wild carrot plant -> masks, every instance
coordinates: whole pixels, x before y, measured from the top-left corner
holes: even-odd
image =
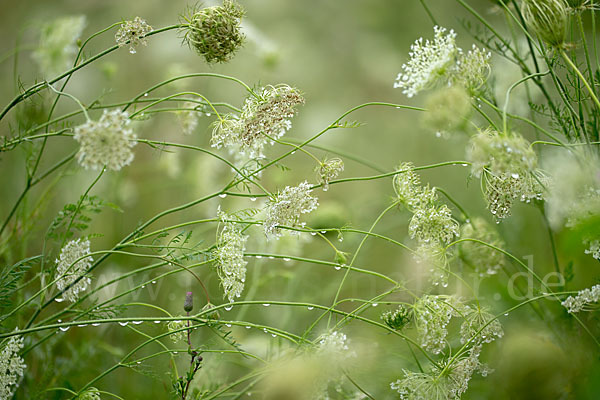
[[[274,45],[262,18],[233,0],[187,7],[172,25],[162,26],[141,15],[99,28],[94,15],[63,16],[26,29],[36,31],[30,47],[15,32],[16,46],[0,59],[14,70],[4,80],[0,118],[3,188],[0,234],[0,399],[107,399],[111,398],[236,399],[562,399],[597,399],[600,346],[598,263],[600,256],[600,108],[595,0],[410,0],[409,11],[422,20],[419,38],[401,39],[413,45],[393,47],[396,73],[385,77],[377,98],[368,97],[337,115],[323,105],[328,92],[304,90],[292,67],[270,82],[252,68],[258,56],[273,64]],[[303,54],[283,51],[277,56],[318,75],[318,66],[303,65]],[[193,62],[175,63],[181,44],[194,55]],[[432,147],[411,156],[406,149],[420,140]],[[142,64],[151,63],[161,74],[143,74]],[[341,87],[334,103],[345,104]],[[378,78],[387,71],[367,71]],[[386,49],[375,45],[369,54]]]

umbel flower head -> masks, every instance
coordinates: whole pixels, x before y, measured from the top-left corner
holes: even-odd
[[[203,56],[208,63],[219,63],[229,61],[237,50],[242,46],[245,37],[241,30],[241,22],[244,12],[240,5],[231,0],[224,0],[222,6],[209,7],[198,10],[192,10],[189,16],[183,16],[186,25],[184,35],[184,40],[188,45],[196,50],[199,54]]]
[[[481,277],[495,275],[502,267],[505,263],[505,259],[504,254],[490,247],[478,242],[468,240],[460,243],[460,256],[466,264],[473,268]],[[491,225],[482,218],[477,217],[461,226],[461,238],[471,238],[494,246],[502,249],[506,246],[498,233]]]
[[[132,55],[136,53],[136,47],[140,45],[147,46],[147,40],[145,36],[154,29],[143,19],[138,16],[136,16],[133,21],[125,21],[115,35],[115,40],[119,47],[122,47],[129,43],[129,51]]]
[[[421,186],[420,178],[414,169],[414,164],[410,162],[403,162],[397,167],[397,171],[404,171],[395,175],[393,181],[393,187],[399,201],[409,209],[412,211],[420,207],[426,207],[433,203],[438,199],[434,189],[429,188],[429,186]]]
[[[464,129],[469,119],[471,112],[471,100],[466,90],[460,86],[444,87],[434,92],[427,98],[425,106],[427,110],[423,115],[423,125],[428,128],[434,131],[438,137],[450,132]]]
[[[262,151],[267,143],[271,143],[285,134],[291,127],[291,119],[297,112],[296,107],[304,103],[304,99],[299,90],[284,84],[274,86],[268,85],[247,97],[244,104],[241,115],[237,118],[231,114],[225,116],[214,123],[211,145],[218,148],[223,147],[239,146],[244,153],[248,153],[250,157],[262,157]]]
[[[89,268],[92,266],[93,259],[90,255],[90,244],[89,240],[76,239],[69,242],[61,249],[59,259],[56,260],[57,266],[57,276],[59,279],[56,283],[58,289],[62,291],[68,287],[81,277],[80,280],[63,293],[64,298],[74,303],[79,297],[79,293],[85,291],[91,283],[91,279],[88,273]]]
[[[116,171],[131,163],[134,157],[131,148],[137,144],[136,139],[137,137],[131,128],[129,128],[130,120],[127,112],[122,112],[119,110],[114,110],[110,111],[104,110],[103,114],[98,121],[89,120],[85,123],[76,127],[74,132],[74,139],[78,141],[81,146],[77,155],[78,162],[86,169],[98,170],[106,166],[108,169]]]
[[[485,190],[485,195],[490,211],[498,220],[510,215],[512,205],[515,199],[526,202],[542,198],[543,186],[547,178],[537,169],[537,156],[527,141],[521,136],[515,133],[504,135],[492,130],[486,130],[471,138],[470,146],[467,152],[467,157],[472,163],[472,174],[477,177],[482,177]]]
[[[264,231],[267,236],[281,237],[282,233],[280,226],[294,227],[304,226],[304,223],[300,223],[301,215],[312,211],[318,207],[318,199],[311,195],[312,190],[309,183],[305,181],[294,187],[287,186],[284,190],[270,199],[266,207],[266,215],[264,223]],[[298,232],[290,231],[293,234]]]
[[[480,308],[465,307],[464,314],[465,319],[461,326],[460,335],[461,333],[461,343],[466,344],[464,343],[470,342],[476,345],[480,345],[486,343],[491,343],[496,339],[503,338],[504,332],[500,323],[492,314]]]
[[[221,221],[221,228],[217,240],[217,244],[213,254],[215,261],[219,278],[224,291],[224,296],[231,302],[240,297],[244,287],[247,262],[244,257],[245,245],[248,237],[243,235],[240,229],[235,222],[231,222],[231,217],[219,210],[217,214]]]
[[[319,180],[322,185],[324,191],[327,191],[329,187],[329,182],[337,177],[340,173],[344,171],[344,162],[339,158],[334,158],[323,161],[317,168],[318,176]]]
[[[458,316],[457,310],[462,310],[463,306],[459,300],[452,296],[438,295],[423,295],[413,306],[413,320],[418,332],[421,345],[424,349],[438,355],[447,345],[446,340],[448,333],[447,327],[450,321],[453,316]]]
[[[565,44],[565,37],[567,29],[569,17],[569,8],[567,3],[563,0],[524,0],[522,9],[523,15],[528,26],[531,29],[545,42],[549,45],[556,48],[563,48]]]
[[[76,43],[80,37],[86,24],[86,19],[84,15],[78,16],[70,16],[59,18],[53,21],[46,23],[42,26],[39,45],[32,55],[33,58],[39,66],[44,76],[49,78],[58,75],[72,67],[73,62],[78,50]]]
[[[600,302],[600,285],[594,285],[596,286],[579,291],[576,296],[570,296],[565,300],[561,304],[566,308],[569,313],[576,313],[581,311],[585,309],[589,304]]]
[[[440,82],[451,84],[458,84],[462,86],[470,93],[476,92],[485,82],[490,72],[489,61],[491,54],[474,46],[470,51],[464,54],[461,48],[456,46],[456,34],[453,30],[447,31],[444,27],[434,26],[434,41],[426,40],[423,44],[423,38],[419,38],[411,47],[410,60],[402,66],[403,72],[398,74],[394,87],[403,89],[403,93],[410,98],[422,91],[433,87]]]
[[[26,367],[24,359],[18,355],[24,345],[24,340],[22,336],[12,336],[4,345],[0,357],[0,399],[10,399],[12,398]]]
[[[456,34],[452,29],[448,32],[444,27],[434,26],[434,41],[427,40],[423,43],[423,38],[420,38],[411,46],[410,59],[406,64],[402,65],[403,72],[399,73],[393,88],[401,88],[408,97],[412,97],[422,90],[432,87],[441,78],[446,76],[449,69],[453,66],[459,50],[456,44]]]
[[[96,388],[92,387],[87,389],[86,390],[85,392],[81,394],[79,398],[82,400],[101,400],[100,393],[100,391]]]

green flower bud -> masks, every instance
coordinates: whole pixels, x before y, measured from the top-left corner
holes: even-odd
[[[556,48],[563,48],[565,45],[565,37],[568,21],[568,4],[563,0],[524,0],[523,5],[523,14],[527,24],[531,30],[537,34],[541,39],[549,45]]]
[[[241,31],[241,19],[244,14],[244,12],[240,5],[231,0],[225,0],[222,6],[209,7],[199,10],[192,10],[191,15],[182,17],[186,25],[184,35],[184,41],[206,59],[207,63],[219,63],[229,61],[233,55],[242,45],[245,37]]]

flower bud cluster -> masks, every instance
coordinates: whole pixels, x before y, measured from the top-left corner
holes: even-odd
[[[72,302],[78,301],[79,293],[85,291],[91,283],[88,271],[92,265],[93,259],[90,255],[90,244],[89,240],[76,239],[69,242],[61,249],[60,256],[56,261],[57,265],[57,277],[59,278],[56,284],[57,288],[61,291],[67,289],[63,294],[64,298]],[[79,279],[78,283],[73,283]]]
[[[502,267],[505,263],[505,258],[503,254],[495,249],[481,243],[473,241],[465,241],[460,244],[460,257],[481,276],[486,276],[495,275]],[[473,220],[466,223],[461,226],[461,238],[471,238],[494,246],[502,249],[505,248],[505,243],[494,228],[482,218],[477,217]]]
[[[584,310],[586,306],[600,301],[600,285],[594,285],[596,286],[579,291],[576,296],[570,296],[565,300],[561,304],[566,308],[569,313],[576,313]]]

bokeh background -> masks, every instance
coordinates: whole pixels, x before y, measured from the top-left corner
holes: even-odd
[[[307,98],[286,137],[301,140],[316,134],[350,108],[369,100],[423,106],[427,94],[408,99],[392,85],[414,39],[432,36],[432,23],[419,1],[295,1],[257,0],[240,2],[246,10],[244,21],[247,44],[229,64],[210,65],[183,44],[175,31],[153,37],[133,55],[123,48],[76,73],[66,89],[87,105],[96,100],[106,103],[128,100],[159,81],[184,73],[215,72],[238,77],[250,85],[286,83],[301,89]],[[590,345],[557,304],[548,304],[544,322],[526,306],[502,320],[507,335],[483,354],[495,372],[486,378],[475,377],[464,399],[595,399],[599,396],[597,351],[589,351]],[[124,212],[107,209],[94,220],[88,233],[101,234],[92,240],[93,249],[108,249],[144,221],[159,212],[219,190],[231,174],[227,167],[199,152],[175,150],[170,153],[139,144],[135,149],[134,164],[117,173],[106,173],[92,193],[118,205]],[[115,22],[140,16],[155,28],[174,24],[190,4],[185,1],[12,1],[4,0],[0,20],[0,100],[3,105],[15,96],[19,81],[26,87],[44,78],[30,56],[38,41],[40,25],[57,17],[85,14],[87,22],[83,38]],[[391,170],[403,160],[420,165],[464,159],[468,136],[462,132],[442,139],[422,123],[422,113],[386,107],[369,107],[346,118],[363,124],[358,128],[332,130],[315,143],[346,155],[344,177],[365,176]],[[117,361],[144,338],[121,326],[73,329],[56,335],[27,356],[28,374],[16,398],[66,398],[64,392],[39,392],[48,387],[78,388]],[[308,263],[253,259],[249,262],[247,299],[289,300],[331,304],[343,272]],[[43,233],[64,204],[76,201],[95,176],[73,165],[32,191],[20,216],[27,222],[4,246],[4,264],[41,253]],[[378,399],[395,398],[388,385],[411,366],[406,346],[397,338],[354,322],[345,328],[359,355],[348,367],[363,387]],[[394,196],[390,178],[333,185],[328,192],[318,191],[320,208],[308,218],[309,226],[328,228],[347,225],[366,230]],[[537,208],[518,204],[511,218],[497,226],[511,253],[528,259],[540,275],[554,270],[544,218]],[[167,398],[169,359],[160,357],[137,368],[121,368],[94,385],[125,398]],[[427,280],[406,253],[382,241],[368,240],[354,265],[374,270],[404,281],[418,292],[428,290]],[[455,165],[421,172],[422,181],[445,189],[474,216],[480,215],[490,220],[476,179],[469,180],[469,169]],[[211,116],[202,117],[193,134],[185,137],[177,114],[167,113],[133,124],[140,137],[209,147]],[[197,293],[197,305],[203,305],[197,284],[188,274],[178,273],[123,300],[152,302],[178,315],[187,289]],[[226,318],[268,323],[300,334],[318,316],[315,311],[273,307],[235,307]],[[253,233],[247,250],[299,255],[331,261],[334,255],[324,242],[309,238],[267,242],[258,228]],[[0,217],[5,218],[24,185],[24,150],[0,154]],[[245,94],[239,85],[214,79],[192,78],[160,90],[163,95],[182,90],[194,90],[214,101],[224,101],[241,106]],[[205,357],[206,364],[196,382],[199,387],[218,387],[247,371],[248,361],[216,352]],[[576,273],[571,289],[589,287],[597,276],[597,264],[562,231],[557,238],[562,266],[571,262]],[[300,153],[283,161],[288,170],[271,169],[263,175],[263,185],[273,190],[315,178],[314,161]],[[469,49],[474,40],[461,25],[473,19],[453,0],[428,0],[428,4],[440,25],[457,30],[459,46]],[[154,228],[189,220],[215,216],[218,205],[229,212],[261,204],[230,197],[211,201],[161,220]],[[286,344],[263,333],[233,328],[233,335],[242,347],[267,357],[277,357]],[[507,275],[484,281],[477,295],[496,313],[518,303],[507,294]],[[369,298],[389,288],[384,282],[352,274],[342,293],[343,298]],[[408,212],[393,210],[377,225],[376,232],[408,243]],[[520,71],[496,56],[492,60],[491,92],[500,94],[520,77]],[[143,260],[113,256],[96,271],[94,285],[144,264]],[[77,147],[70,137],[52,140],[42,162],[42,170]],[[473,0],[469,3],[509,36],[503,15],[492,0]],[[224,302],[214,269],[198,269],[215,305]],[[92,55],[114,44],[114,30],[95,39],[87,53]],[[227,347],[209,332],[198,332],[197,340],[214,349]],[[361,238],[348,233],[338,247],[353,254]],[[0,123],[0,135],[12,136],[17,111]],[[214,226],[194,230],[198,241],[214,242]],[[77,109],[70,100],[61,100],[56,116]],[[115,294],[150,276],[137,276],[113,289]],[[527,103],[516,92],[512,112],[522,112]],[[125,315],[156,315],[146,309],[131,307]],[[374,319],[388,307],[383,303],[365,314]],[[41,107],[48,98],[36,97],[25,110]],[[32,311],[25,309],[13,324],[24,323]],[[318,157],[333,156],[332,150],[312,149]],[[596,329],[599,321],[593,315],[583,318]],[[276,146],[268,155],[280,155],[285,149]],[[37,288],[35,283],[23,290],[25,297]],[[388,300],[409,300],[399,293]],[[325,326],[320,324],[311,338],[315,338]],[[9,55],[19,45],[18,59]],[[535,136],[523,128],[523,134],[531,139]],[[55,258],[59,248],[47,250]],[[147,327],[147,331],[157,333],[160,328]],[[367,160],[368,166],[351,158]]]

